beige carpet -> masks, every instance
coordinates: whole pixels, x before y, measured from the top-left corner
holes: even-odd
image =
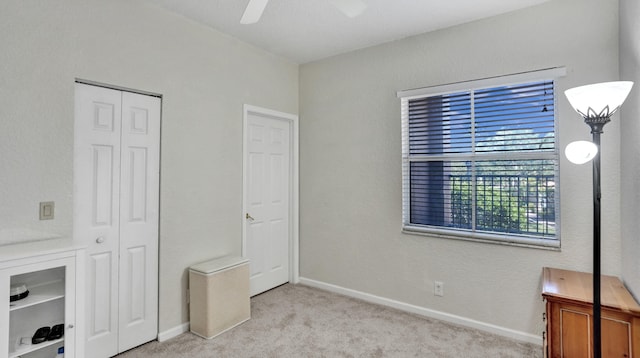
[[[253,319],[211,340],[202,339],[188,332],[163,343],[155,341],[117,356],[121,358],[146,357],[356,357],[525,357],[542,357],[542,347],[512,340],[480,331],[458,326],[380,306],[305,286],[286,284],[251,299]]]

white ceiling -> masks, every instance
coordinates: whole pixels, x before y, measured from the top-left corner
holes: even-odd
[[[347,17],[327,0],[270,0],[259,22],[251,25],[240,25],[240,19],[249,0],[146,0],[169,10],[183,15],[196,21],[298,63],[305,63],[358,49],[504,13],[539,4],[550,0],[363,0],[368,6],[362,14],[354,18]]]

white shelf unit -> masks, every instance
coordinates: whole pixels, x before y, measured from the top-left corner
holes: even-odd
[[[34,245],[28,245],[26,251],[14,256],[4,257],[0,256],[0,358],[37,358],[54,357],[59,347],[64,346],[66,358],[82,357],[76,352],[82,352],[82,332],[76,323],[81,321],[76,313],[80,314],[83,301],[76,297],[77,287],[82,281],[78,266],[81,262],[82,250],[57,248],[52,250],[27,250]],[[46,326],[51,327],[57,324],[63,324],[65,328],[63,337],[31,345],[31,338],[37,329]],[[10,285],[25,284],[29,292],[28,297],[10,303],[9,295]]]

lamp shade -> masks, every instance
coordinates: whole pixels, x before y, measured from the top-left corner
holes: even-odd
[[[565,149],[565,155],[569,161],[575,164],[583,164],[593,159],[596,155],[598,151],[598,147],[594,143],[587,141],[574,141],[567,145]]]
[[[572,88],[565,91],[565,95],[572,106],[576,111],[584,117],[609,117],[622,105],[629,93],[633,85],[632,81],[619,81],[615,82],[607,82],[588,85]]]

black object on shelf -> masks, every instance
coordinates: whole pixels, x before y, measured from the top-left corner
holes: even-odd
[[[37,329],[33,337],[32,338],[32,344],[38,344],[43,342],[46,341],[51,329],[50,327],[42,327]]]
[[[24,284],[17,284],[19,285],[11,286],[10,291],[10,302],[12,302],[20,300],[28,296],[29,292],[29,291]]]
[[[47,340],[55,340],[61,338],[64,334],[64,325],[62,324],[57,324],[52,327],[47,337]]]

